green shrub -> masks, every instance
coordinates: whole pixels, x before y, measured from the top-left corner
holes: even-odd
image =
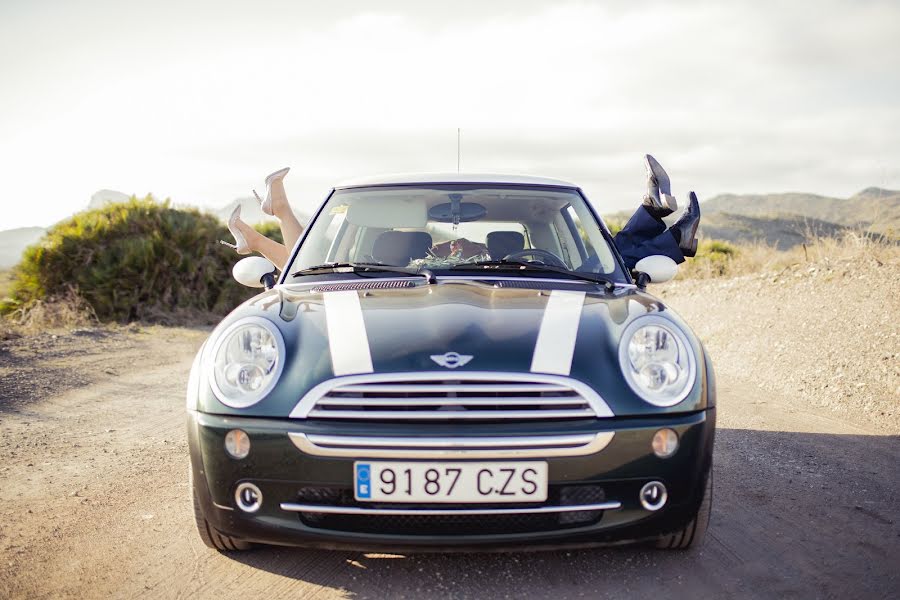
[[[283,236],[279,223],[272,221],[266,221],[253,226],[257,231],[269,238],[282,244],[284,243]]]
[[[33,304],[76,294],[86,302],[97,318],[103,321],[162,320],[211,312],[223,315],[248,295],[247,291],[232,280],[230,269],[238,257],[233,250],[219,244],[218,239],[231,240],[228,229],[214,217],[195,210],[174,209],[167,202],[157,202],[149,195],[141,200],[133,196],[129,201],[79,213],[51,228],[39,243],[26,249],[14,273],[9,298],[0,308],[2,312],[25,311]]]
[[[612,217],[605,217],[604,220],[612,236],[614,236],[624,228],[626,222],[624,220]]]
[[[688,258],[685,264],[681,265],[680,272],[680,278],[700,278],[719,277],[733,274],[733,267],[735,259],[740,255],[737,246],[725,241],[713,239],[699,239],[697,255],[693,258]]]

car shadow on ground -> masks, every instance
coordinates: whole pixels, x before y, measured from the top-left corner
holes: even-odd
[[[579,550],[508,553],[378,554],[265,547],[246,553],[228,553],[228,558],[253,568],[325,586],[352,598],[493,597],[543,598],[643,596],[662,591],[680,596],[716,597],[725,594],[755,597],[815,597],[847,595],[854,597],[899,597],[900,573],[895,562],[900,553],[900,525],[897,520],[900,496],[900,439],[896,436],[844,435],[728,429],[717,431],[714,471],[715,483],[713,515],[705,545],[693,551],[661,551],[643,546],[622,546]]]

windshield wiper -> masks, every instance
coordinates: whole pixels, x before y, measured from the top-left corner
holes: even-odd
[[[548,272],[566,275],[573,278],[600,284],[604,285],[608,290],[612,290],[618,285],[623,285],[604,277],[591,274],[574,271],[564,268],[550,265],[516,261],[502,260],[493,260],[489,261],[479,261],[468,263],[460,263],[449,268],[454,269],[477,268],[492,268],[500,270],[527,270]]]
[[[360,262],[333,262],[309,267],[292,273],[292,277],[317,274],[321,272],[334,272],[339,269],[350,269],[353,273],[364,272],[385,272],[400,273],[411,276],[421,276],[425,277],[427,281],[431,282],[434,276],[430,271],[423,269],[423,270],[407,267],[402,267],[378,263]]]

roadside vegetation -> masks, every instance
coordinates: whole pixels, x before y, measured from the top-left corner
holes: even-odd
[[[192,209],[176,209],[149,196],[81,212],[51,228],[40,242],[26,249],[19,264],[11,270],[0,271],[0,339],[22,332],[80,327],[102,323],[129,323],[135,321],[166,324],[213,323],[248,296],[248,291],[233,281],[230,271],[238,256],[217,241],[231,238],[226,226],[215,217]],[[861,261],[874,261],[875,265],[900,261],[900,245],[884,236],[858,231],[846,231],[839,237],[818,237],[809,231],[806,243],[784,251],[763,242],[737,244],[715,239],[701,239],[697,256],[680,265],[679,280],[699,280],[759,275],[775,280],[808,264],[826,271],[839,264],[850,269]],[[277,223],[267,222],[256,227],[264,234],[281,242],[281,233]],[[613,218],[606,221],[613,233],[619,231],[625,222]]]
[[[36,244],[26,249],[19,264],[1,280],[0,311],[5,317],[7,330],[12,324],[27,329],[81,326],[86,323],[143,321],[165,323],[212,322],[247,297],[247,292],[232,279],[230,272],[236,258],[234,251],[218,243],[219,239],[230,240],[228,229],[216,218],[192,209],[175,209],[166,201],[161,202],[147,196],[82,212],[56,225]]]
[[[678,279],[688,279],[730,278],[754,274],[768,274],[774,277],[805,264],[852,264],[856,261],[873,261],[877,264],[896,261],[900,256],[900,244],[881,235],[858,231],[847,231],[838,238],[809,236],[807,242],[787,250],[779,250],[772,246],[761,242],[742,244],[737,244],[711,239],[701,239],[696,257],[688,260],[680,266]]]

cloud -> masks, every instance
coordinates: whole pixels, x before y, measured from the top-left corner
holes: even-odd
[[[0,52],[17,60],[0,62],[6,92],[0,99],[0,164],[17,176],[4,179],[8,197],[34,199],[15,216],[18,224],[45,224],[83,206],[90,194],[103,187],[173,196],[177,201],[220,205],[258,185],[266,173],[288,163],[295,167],[286,185],[302,204],[311,205],[337,179],[376,172],[456,169],[456,127],[462,127],[462,163],[465,170],[530,172],[572,179],[583,186],[603,211],[632,205],[641,192],[641,154],[654,152],[669,170],[678,194],[694,188],[704,193],[799,190],[846,196],[868,185],[900,187],[900,151],[894,133],[900,124],[900,74],[894,64],[900,52],[900,6],[891,2],[629,2],[464,2],[434,8],[411,2],[300,4],[290,2],[183,5],[168,2],[136,10],[119,3],[99,3],[89,7],[12,5],[0,19]]]

